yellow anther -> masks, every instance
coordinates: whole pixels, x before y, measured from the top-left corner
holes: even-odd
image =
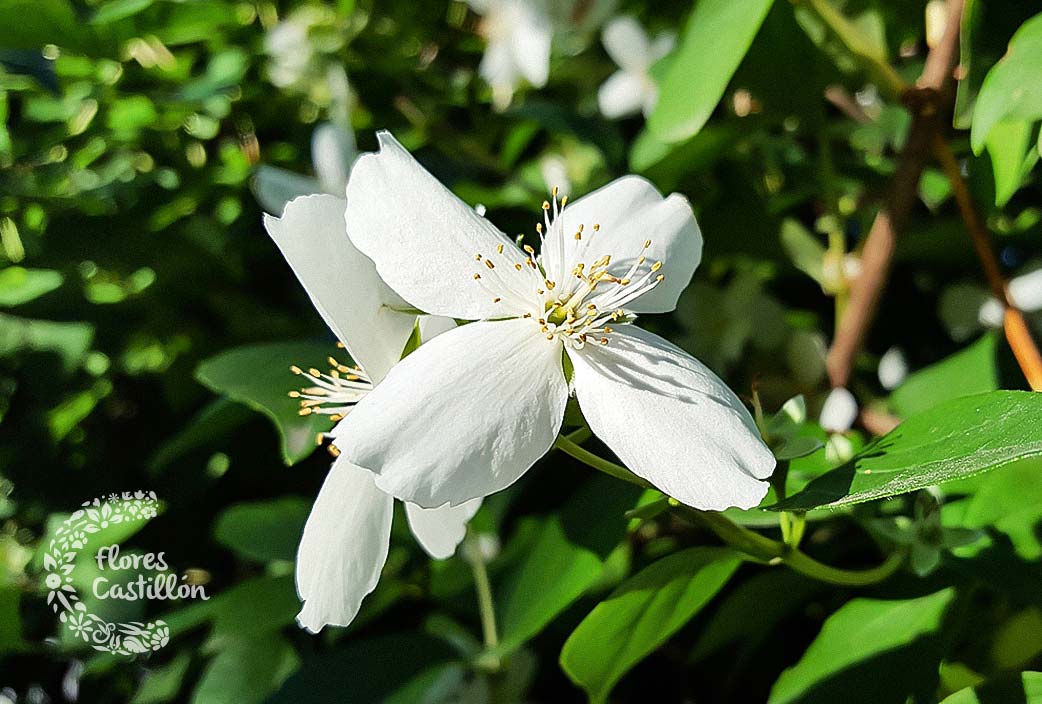
[[[595,223],[593,226],[594,232],[599,231],[600,227],[600,225],[599,223]]]
[[[542,233],[542,226],[541,222],[536,224],[536,229],[537,233]],[[526,247],[526,248],[530,253],[533,251],[530,247]]]
[[[566,204],[568,200],[568,196],[566,195],[561,198],[561,207],[563,208]]]
[[[493,299],[493,303],[498,303],[502,300],[501,297],[496,297]]]
[[[548,210],[550,209],[550,205],[548,201],[543,201],[542,206],[543,210]]]
[[[317,378],[321,378],[321,373],[318,369],[314,368],[309,368],[308,372],[312,377]]]
[[[558,196],[559,189],[556,185],[552,189],[552,195],[556,200],[557,194]]]
[[[494,269],[495,267],[494,263],[490,260],[486,259],[485,261],[484,259],[486,266],[490,269]]]
[[[288,392],[288,396],[291,398],[299,398],[300,396],[300,392],[295,390],[293,391]]]
[[[502,254],[504,250],[504,244],[501,243],[497,245],[497,253]]]
[[[655,279],[659,282],[663,281],[665,277],[663,276],[665,275],[660,275]]]
[[[312,409],[308,407],[303,407],[298,410],[298,416],[308,416],[313,413]]]
[[[581,232],[582,231],[577,231],[574,236],[574,239],[578,241],[579,239],[580,241],[582,236]]]
[[[599,343],[603,345],[607,345],[609,341],[607,337],[604,337],[600,338]]]
[[[478,261],[482,261],[483,257],[482,254],[479,253],[475,255],[475,260]]]
[[[546,280],[545,283],[546,285],[549,290],[554,290],[556,283],[550,280]]]
[[[531,246],[527,244],[523,246],[524,251],[531,255],[534,255],[535,251]]]
[[[334,458],[340,456],[340,450],[336,446],[331,444],[327,448],[328,453]]]
[[[662,268],[662,262],[660,261],[656,261],[652,266],[650,271],[655,272]]]
[[[290,366],[290,371],[295,374],[300,375],[304,373],[298,366],[294,365]]]
[[[474,280],[479,280],[481,277],[480,273],[475,273],[473,276]]]
[[[341,420],[345,417],[343,414],[334,414],[330,415],[330,420],[335,423],[340,421]]]
[[[649,248],[651,244],[651,240],[647,239],[643,244],[643,249],[645,249]]]
[[[531,318],[532,316],[532,314],[530,313],[526,313],[522,315],[522,318]]]
[[[610,326],[605,326],[604,328],[604,332],[609,334],[613,332],[613,328],[609,327]]]
[[[632,282],[629,278],[625,278],[620,280],[619,279],[618,283],[624,286]]]

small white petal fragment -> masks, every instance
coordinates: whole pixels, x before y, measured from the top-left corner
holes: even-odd
[[[312,135],[312,163],[323,192],[343,197],[346,191],[346,187],[351,168],[358,155],[354,133],[338,125],[324,123],[316,128]]]
[[[452,556],[465,536],[467,524],[480,508],[482,501],[478,498],[456,506],[445,505],[435,509],[426,509],[409,502],[405,502],[405,511],[410,528],[419,545],[434,559],[446,559]]]
[[[430,508],[458,504],[505,489],[549,450],[561,426],[568,390],[562,367],[561,344],[546,342],[531,319],[472,323],[441,334],[405,358],[332,432],[345,456],[360,466],[373,468],[378,486],[397,497]]]
[[[347,626],[357,614],[362,601],[376,586],[387,557],[391,529],[393,498],[378,489],[370,472],[353,465],[341,456],[335,462],[316,500],[306,524],[297,557],[296,578],[298,595],[304,604],[296,620],[302,627],[315,634],[327,625]]]
[[[721,510],[731,507],[749,508],[758,505],[769,489],[765,481],[773,472],[776,461],[758,434],[750,414],[733,392],[705,366],[662,338],[629,324],[612,333],[608,345],[589,345],[580,350],[567,349],[575,369],[574,386],[578,402],[593,432],[613,450],[629,469],[669,495],[690,506],[705,510]]]
[[[884,389],[892,390],[898,387],[908,375],[908,363],[902,350],[897,347],[891,347],[880,359],[878,370],[878,378]]]
[[[254,194],[260,204],[266,213],[281,215],[286,205],[292,200],[301,196],[316,194],[322,192],[321,184],[315,179],[297,174],[288,170],[277,167],[263,165],[258,167],[251,183]]]
[[[380,278],[371,260],[358,251],[348,238],[344,225],[345,199],[329,195],[299,197],[288,204],[281,218],[265,215],[264,225],[288,262],[325,322],[345,345],[354,361],[362,366],[374,382],[378,382],[397,360],[413,329],[415,316],[395,311],[390,306],[403,307],[404,303]]]
[[[843,387],[837,387],[832,390],[827,397],[820,413],[819,423],[825,430],[835,433],[843,433],[850,429],[857,417],[859,407],[854,395],[847,389]]]

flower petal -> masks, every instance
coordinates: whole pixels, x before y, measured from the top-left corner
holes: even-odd
[[[297,174],[281,168],[263,165],[256,170],[251,183],[252,189],[257,200],[265,211],[272,214],[280,215],[288,202],[300,196],[319,193],[323,190],[317,180]]]
[[[341,457],[336,460],[320,491],[306,524],[297,557],[296,578],[298,595],[304,604],[296,619],[302,627],[316,634],[324,625],[347,626],[359,611],[361,602],[376,586],[387,557],[393,512],[393,498],[378,489],[370,472],[353,465]]]
[[[457,326],[454,320],[446,317],[425,315],[420,317],[418,322],[419,326],[421,344],[424,343],[443,333],[453,329]]]
[[[647,99],[646,93],[648,86],[641,75],[628,71],[620,70],[609,77],[600,87],[598,91],[598,105],[601,112],[606,118],[615,119],[635,114],[641,110]]]
[[[632,325],[622,325],[609,335],[608,345],[588,345],[581,350],[567,350],[574,366],[574,388],[581,409],[593,432],[607,444],[631,471],[685,504],[704,510],[721,510],[734,506],[746,509],[757,505],[769,489],[764,480],[773,473],[775,458],[761,440],[749,413],[732,391],[705,366],[665,340]]]
[[[582,240],[589,262],[605,254],[611,254],[612,272],[622,276],[642,253],[649,263],[661,261],[664,280],[652,290],[633,301],[625,308],[636,313],[661,313],[673,310],[680,294],[690,281],[701,259],[702,236],[687,199],[676,193],[664,198],[652,184],[642,177],[630,175],[620,178],[568,205],[563,211],[564,228],[554,228],[565,234],[565,252],[575,252],[575,240],[571,236],[581,224],[589,235]],[[575,264],[567,261],[562,271],[570,271]],[[651,240],[649,249],[641,251],[645,240]],[[599,225],[599,230],[591,235],[594,223]]]
[[[361,365],[374,382],[378,382],[398,360],[414,326],[415,316],[395,311],[387,306],[403,306],[404,302],[381,281],[372,262],[356,249],[346,235],[344,221],[345,200],[328,194],[297,198],[288,204],[281,219],[265,215],[264,224],[308,294],[321,316],[345,346],[355,362]]]
[[[446,559],[452,556],[465,536],[467,524],[481,506],[482,499],[478,498],[456,506],[445,505],[435,509],[426,509],[409,502],[405,502],[405,510],[411,531],[419,544],[433,559]]]
[[[510,35],[510,46],[513,59],[519,73],[533,86],[538,88],[544,86],[548,80],[552,35],[552,27],[549,16],[531,0],[507,0],[516,14],[514,28]]]
[[[354,463],[374,470],[378,486],[392,495],[427,508],[458,504],[500,491],[514,482],[551,447],[560,427],[569,390],[563,373],[560,343],[545,340],[531,319],[471,323],[433,338],[400,362],[388,375],[332,432],[339,450]]]
[[[357,248],[373,260],[383,280],[412,305],[428,313],[472,320],[525,313],[540,282],[538,274],[526,265],[525,255],[504,235],[430,175],[388,132],[379,132],[380,152],[362,155],[356,162],[347,188],[348,200],[346,215],[348,233]]]
[[[637,20],[631,16],[620,16],[613,19],[606,24],[602,33],[602,43],[607,53],[621,68],[636,72],[645,72],[650,66],[652,62],[648,36],[643,28]]]
[[[323,192],[339,196],[344,196],[351,168],[358,155],[354,134],[349,130],[331,123],[324,123],[315,129],[312,136],[312,164]]]

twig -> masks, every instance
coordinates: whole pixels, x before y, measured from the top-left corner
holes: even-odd
[[[939,134],[935,134],[933,150],[953,189],[953,194],[980,261],[992,294],[1005,305],[1004,328],[1007,340],[1023,373],[1032,389],[1036,391],[1042,390],[1042,357],[1022,315],[1009,298],[1007,284],[991,246],[988,232],[975,207],[954,155],[946,140]]]
[[[964,0],[949,0],[947,21],[944,34],[938,44],[930,50],[922,73],[914,89],[895,77],[893,70],[887,71],[882,87],[903,100],[913,111],[913,123],[885,201],[866,238],[862,251],[861,272],[852,283],[849,300],[839,324],[826,363],[832,386],[847,386],[855,360],[874,317],[890,270],[898,236],[904,229],[916,200],[919,180],[932,146],[932,136],[937,128],[938,103],[945,99],[951,81],[959,40],[959,28]],[[879,61],[868,63],[874,73],[879,74]],[[850,49],[856,56],[863,57],[863,52],[854,47]],[[832,22],[831,16],[821,15],[823,21]],[[818,9],[823,3],[812,3],[811,8]]]

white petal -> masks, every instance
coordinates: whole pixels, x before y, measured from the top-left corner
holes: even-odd
[[[394,499],[377,488],[371,473],[353,465],[341,457],[336,460],[320,491],[305,527],[297,557],[296,578],[298,595],[304,603],[296,621],[303,627],[315,634],[325,625],[346,626],[353,620],[363,599],[377,586],[388,552]]]
[[[1034,312],[1042,309],[1042,267],[1029,273],[1023,274],[1012,279],[1009,284],[1009,295],[1014,305],[1024,312]]]
[[[353,168],[347,190],[348,196],[346,216],[348,233],[355,245],[374,261],[383,280],[412,305],[428,313],[469,320],[525,313],[540,283],[538,274],[525,265],[524,254],[504,235],[437,181],[387,132],[379,132],[380,152],[362,155]],[[487,269],[486,261],[492,261],[496,269]],[[476,261],[477,253],[488,259]]]
[[[613,19],[606,24],[602,34],[602,42],[607,53],[621,68],[637,72],[644,72],[649,68],[652,62],[651,53],[647,34],[637,20],[630,16],[621,16]]]
[[[441,334],[457,327],[455,321],[450,318],[439,316],[421,316],[419,319],[420,339],[422,344]]]
[[[908,375],[908,364],[904,354],[900,348],[892,346],[880,359],[878,370],[878,377],[883,388],[890,390],[894,389],[900,385]]]
[[[449,502],[455,505],[502,490],[514,482],[552,446],[561,424],[568,392],[563,372],[560,342],[546,341],[533,320],[516,319],[468,324],[438,336],[406,357],[333,431],[337,446],[354,463],[374,470],[378,486],[397,497],[431,509]]]
[[[663,31],[657,35],[651,44],[650,51],[651,63],[653,64],[667,55],[675,49],[677,38],[675,32],[669,31]]]
[[[602,114],[609,119],[615,119],[631,115],[640,111],[644,105],[647,98],[646,91],[648,86],[642,75],[621,69],[609,77],[600,87],[598,91],[598,105]]]
[[[510,36],[511,53],[518,71],[533,87],[542,87],[547,83],[551,51],[552,29],[549,17],[535,3],[528,0],[516,0],[512,3],[517,6],[516,15],[516,24]]]
[[[706,510],[721,510],[734,506],[745,508],[756,506],[769,489],[764,480],[773,473],[775,458],[761,440],[750,414],[731,390],[705,366],[665,340],[633,325],[622,325],[609,335],[608,345],[587,345],[581,350],[567,350],[574,366],[574,388],[581,409],[593,432],[610,447],[629,469],[684,504]]]
[[[255,197],[265,211],[272,214],[280,215],[288,202],[300,196],[314,194],[322,192],[320,184],[314,179],[297,174],[281,168],[263,165],[256,170],[251,184]]]
[[[323,192],[344,197],[351,167],[358,155],[354,133],[340,126],[329,123],[324,123],[316,128],[312,136],[312,163]]]
[[[986,327],[999,328],[1003,327],[1005,315],[1005,305],[997,299],[993,297],[988,297],[980,306],[978,316],[978,320],[980,324]]]
[[[832,390],[827,397],[820,413],[819,422],[824,429],[834,433],[843,433],[850,429],[857,417],[858,411],[858,404],[853,394],[847,389],[843,387],[837,387]]]
[[[625,307],[636,313],[659,313],[673,310],[680,294],[690,281],[701,259],[703,239],[689,203],[683,196],[673,193],[665,199],[650,182],[640,176],[624,176],[566,206],[563,214],[566,251],[574,253],[575,241],[572,236],[580,224],[584,225],[586,258],[590,263],[606,253],[612,256],[612,273],[622,276],[640,255],[646,255],[648,265],[657,261],[664,262],[660,273],[666,278],[657,286]],[[645,240],[651,240],[650,248],[641,251]],[[561,271],[570,271],[575,263],[568,263]],[[599,230],[592,234],[593,224],[599,224]]]
[[[413,329],[415,316],[398,312],[387,306],[403,306],[404,302],[381,281],[372,262],[354,247],[345,232],[344,222],[345,200],[329,195],[300,197],[288,204],[281,219],[265,215],[264,224],[325,321],[345,346],[354,360],[364,368],[374,382],[379,381],[398,360]]]
[[[426,509],[409,502],[405,502],[405,511],[412,533],[420,545],[433,559],[446,559],[452,556],[465,536],[467,524],[481,506],[482,499],[478,498],[456,506],[445,505],[435,509]]]

